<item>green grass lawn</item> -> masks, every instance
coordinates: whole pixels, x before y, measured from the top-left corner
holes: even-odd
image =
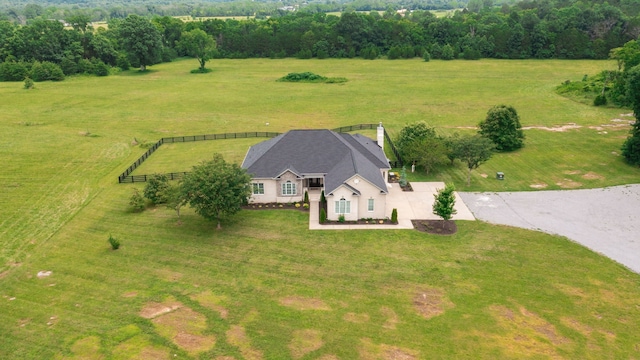
[[[3,107],[0,119],[0,237],[0,359],[215,359],[219,356],[252,359],[455,358],[638,358],[640,277],[617,264],[567,240],[535,232],[472,222],[460,222],[458,235],[437,238],[414,231],[308,232],[306,214],[294,211],[246,211],[224,223],[222,232],[186,209],[179,222],[174,213],[159,206],[138,214],[128,212],[127,201],[134,185],[117,185],[117,176],[147,150],[132,142],[154,142],[162,137],[248,131],[284,131],[294,128],[328,128],[381,121],[393,135],[405,124],[422,119],[445,135],[477,124],[492,105],[503,103],[516,107],[525,126],[552,127],[573,123],[583,127],[563,132],[527,130],[526,148],[512,154],[498,154],[474,173],[471,187],[464,186],[465,171],[459,164],[433,175],[412,174],[411,180],[452,180],[459,190],[532,190],[531,184],[546,184],[548,189],[577,187],[586,188],[638,182],[640,170],[625,165],[616,154],[627,133],[625,128],[596,129],[631,111],[591,107],[555,95],[554,86],[616,65],[603,61],[400,61],[255,59],[211,61],[212,73],[201,75],[188,74],[198,63],[191,59],[153,66],[149,73],[126,72],[105,78],[73,77],[59,83],[36,83],[36,90],[24,91],[21,83],[0,83]],[[217,151],[239,164],[247,148],[260,138],[164,145],[133,174],[184,171]],[[274,81],[292,71],[348,78],[345,84],[293,84]],[[121,250],[111,251],[107,239],[111,233],[122,242]],[[505,171],[505,181],[494,180],[495,171]],[[39,271],[53,271],[49,277],[37,278]]]

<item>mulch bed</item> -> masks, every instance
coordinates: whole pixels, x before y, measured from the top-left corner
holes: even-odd
[[[367,220],[349,221],[345,221],[343,222],[327,220],[326,222],[320,224],[323,225],[356,225],[354,224],[361,225],[396,225],[399,223],[394,223],[389,219],[374,219],[372,220]]]
[[[241,207],[244,209],[249,210],[275,210],[290,209],[303,211],[308,213],[309,209],[307,207],[305,210],[304,206],[296,207],[294,203],[261,203],[259,204],[255,203],[251,204]]]
[[[457,233],[457,226],[453,220],[443,221],[445,220],[411,220],[413,225],[415,229],[419,231],[424,232],[431,234],[446,235],[451,235]]]

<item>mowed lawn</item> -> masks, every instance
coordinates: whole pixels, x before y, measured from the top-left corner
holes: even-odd
[[[640,276],[565,239],[528,231],[473,222],[458,222],[459,233],[445,238],[412,231],[310,232],[307,213],[292,211],[246,211],[224,223],[222,232],[187,209],[179,220],[171,210],[159,206],[138,214],[129,213],[127,204],[134,185],[117,185],[117,176],[145,151],[133,142],[154,142],[161,137],[243,131],[284,131],[294,128],[332,128],[353,124],[382,122],[390,133],[397,133],[405,123],[424,120],[444,134],[471,131],[492,105],[506,103],[518,109],[524,126],[552,128],[572,123],[575,128],[560,132],[537,129],[527,130],[527,147],[513,154],[499,154],[473,174],[472,187],[465,187],[465,171],[459,164],[433,175],[413,174],[414,179],[452,180],[460,190],[525,190],[544,183],[549,188],[594,187],[638,182],[640,170],[625,165],[617,154],[629,128],[615,126],[630,110],[589,107],[555,95],[555,85],[616,66],[608,61],[401,61],[256,59],[211,61],[212,74],[190,75],[195,59],[153,66],[146,75],[132,71],[104,78],[76,77],[57,83],[37,83],[35,91],[23,91],[21,83],[0,83],[2,102],[0,120],[0,215],[0,359],[251,359],[594,358],[632,358],[640,356]],[[254,139],[165,145],[135,173],[183,171],[217,151],[238,163]],[[275,82],[281,75],[303,71],[350,79],[346,84],[291,84]],[[122,248],[113,252],[106,241],[110,234],[121,240]],[[493,179],[494,171],[504,171],[508,178],[501,183]]]

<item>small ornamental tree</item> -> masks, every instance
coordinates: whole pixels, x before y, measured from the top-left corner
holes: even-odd
[[[493,154],[495,144],[490,139],[477,135],[472,136],[466,136],[456,139],[453,145],[453,155],[467,166],[468,170],[467,185],[470,186],[471,175],[471,171],[479,167],[483,163],[490,159]]]
[[[213,159],[202,163],[193,167],[192,171],[183,178],[182,189],[189,204],[198,214],[209,220],[217,222],[217,229],[221,229],[220,219],[234,214],[241,210],[242,206],[248,204],[248,199],[251,195],[251,177],[247,174],[245,169],[240,168],[237,164],[227,163],[220,154],[214,154]]]
[[[133,188],[133,192],[130,198],[129,203],[130,206],[134,212],[140,212],[144,210],[145,208],[145,202],[144,198],[140,192],[137,188]]]
[[[160,174],[153,174],[148,180],[145,187],[143,192],[145,198],[149,199],[153,204],[161,204],[167,202],[167,195],[166,190],[170,187],[168,179],[166,175]]]
[[[309,191],[305,190],[304,197],[304,201],[302,201],[306,204],[309,204],[309,197],[308,192]]]
[[[492,140],[496,145],[496,150],[501,151],[511,151],[521,148],[524,144],[524,134],[521,126],[519,117],[516,111],[513,107],[504,105],[493,106],[488,112],[486,119],[479,124],[479,134]]]
[[[393,208],[391,215],[391,222],[395,224],[398,223],[398,218],[397,209],[395,208]]]
[[[166,200],[166,204],[167,208],[171,209],[176,211],[177,217],[180,218],[180,211],[181,207],[185,205],[187,201],[186,194],[182,190],[182,186],[175,184],[168,184],[168,187],[163,190],[162,195]]]
[[[326,212],[324,208],[320,208],[319,219],[319,221],[321,224],[326,222],[327,220],[327,216]]]
[[[456,210],[454,209],[455,201],[455,193],[454,195],[455,188],[453,184],[446,184],[445,188],[439,190],[437,194],[434,194],[435,201],[433,205],[433,213],[442,218],[445,222],[451,219],[452,215],[456,214]],[[444,229],[444,221],[442,225]]]

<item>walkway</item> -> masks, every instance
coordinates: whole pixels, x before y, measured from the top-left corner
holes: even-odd
[[[636,272],[640,273],[640,184],[599,189],[583,190],[541,191],[507,193],[460,193],[461,197],[478,219],[492,223],[531,229],[564,236],[612,259],[626,266]]]
[[[360,224],[344,225],[319,225],[319,201],[320,197],[319,193],[309,194],[310,204],[310,212],[309,229],[314,230],[352,230],[356,229],[361,230],[384,229],[413,229],[412,219],[428,220],[429,219],[441,219],[432,213],[432,206],[434,199],[434,194],[446,185],[442,182],[433,182],[417,183],[411,182],[414,192],[403,192],[398,184],[388,184],[389,193],[386,202],[386,216],[390,218],[393,208],[396,208],[398,213],[398,225],[364,225]],[[455,207],[457,214],[452,218],[455,220],[475,220],[474,216],[464,203],[460,196],[456,193],[456,203]]]

